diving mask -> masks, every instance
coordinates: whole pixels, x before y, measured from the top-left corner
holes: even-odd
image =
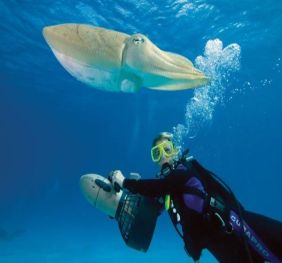
[[[178,151],[174,146],[172,142],[167,140],[165,140],[159,144],[155,145],[157,146],[152,147],[151,151],[151,155],[153,162],[159,162],[164,154],[165,157],[171,157],[177,154],[178,152]]]

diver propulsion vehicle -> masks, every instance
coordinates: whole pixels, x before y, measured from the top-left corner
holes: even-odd
[[[155,199],[142,196],[138,194],[133,194],[127,191],[123,190],[116,192],[112,186],[111,182],[106,178],[97,174],[88,174],[81,176],[80,183],[81,191],[90,204],[118,222],[118,224],[122,237],[126,244],[128,246],[139,251],[146,252],[150,245],[153,235],[160,209],[158,203]]]

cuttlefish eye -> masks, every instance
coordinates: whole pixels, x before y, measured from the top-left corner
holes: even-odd
[[[136,38],[132,38],[134,39],[132,40],[135,45],[138,45],[144,43],[144,39],[141,37],[134,37]]]

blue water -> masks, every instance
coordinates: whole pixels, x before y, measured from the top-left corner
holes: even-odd
[[[165,130],[174,132],[183,148],[189,147],[194,156],[226,181],[247,209],[281,220],[282,180],[281,158],[282,140],[282,92],[281,88],[282,2],[271,0],[262,1],[254,0],[227,1],[221,0],[183,0],[73,1],[4,1],[0,2],[0,242],[0,263],[82,262],[86,263],[119,262],[129,263],[148,262],[193,262],[185,254],[182,243],[165,214],[160,217],[149,251],[145,254],[128,248],[120,236],[117,223],[89,205],[80,192],[79,179],[82,174],[94,172],[106,176],[112,169],[121,169],[125,175],[132,171],[141,173],[143,178],[152,178],[158,170],[150,161],[150,147],[152,138],[159,132]],[[85,86],[68,74],[56,60],[40,33],[44,26],[67,22],[86,23],[132,34],[139,32],[145,34],[161,49],[181,54],[189,58],[214,80],[210,85],[201,89],[176,92],[159,92],[144,89],[135,94],[108,93]],[[205,252],[201,262],[217,262],[209,253]]]

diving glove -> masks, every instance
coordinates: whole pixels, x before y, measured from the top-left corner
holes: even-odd
[[[115,191],[118,192],[123,188],[123,183],[125,178],[120,170],[116,170],[111,172],[109,178]]]

